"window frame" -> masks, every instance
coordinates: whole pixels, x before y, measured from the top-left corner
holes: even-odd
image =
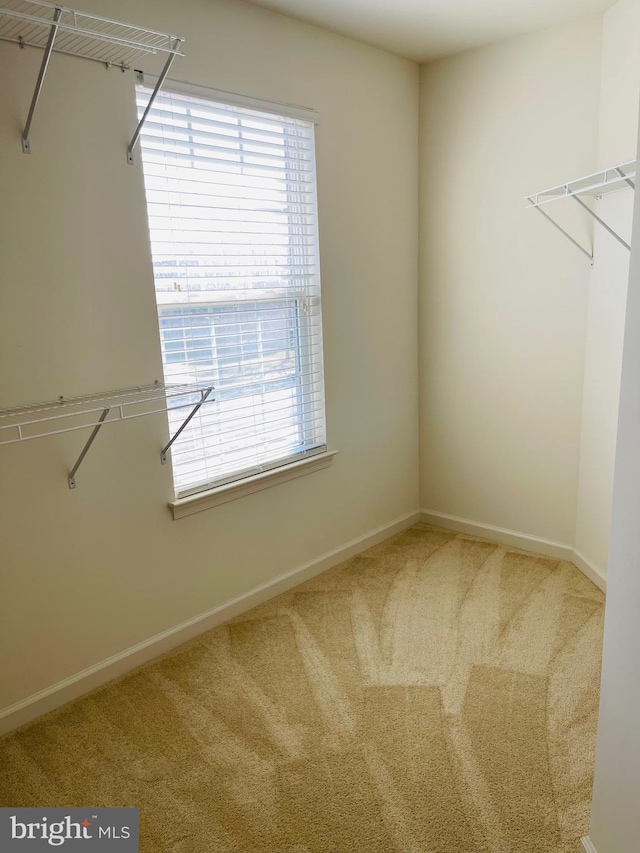
[[[312,313],[317,308],[321,313],[319,327],[322,331],[321,295],[310,297],[285,293],[282,297],[283,309],[293,305],[298,339],[295,356],[309,367],[320,364],[321,368],[319,375],[309,369],[312,378],[307,389],[296,394],[298,407],[304,395],[322,394],[322,427],[323,443],[266,462],[260,465],[236,470],[215,480],[178,488],[173,464],[175,499],[169,503],[175,519],[242,496],[328,466],[338,451],[328,449],[326,423],[326,401],[324,375],[324,358],[321,342],[319,355],[313,353],[311,338],[313,328]],[[162,91],[184,95],[283,117],[303,120],[317,126],[319,118],[318,113],[307,108],[273,102],[186,82],[167,79]],[[315,127],[314,130],[314,169],[313,198],[316,210],[316,224],[319,229],[317,195],[318,187]],[[179,307],[179,303],[164,305],[158,300],[154,274],[154,290],[160,339],[162,310]],[[135,87],[153,88],[158,78],[138,73]],[[189,342],[186,328],[177,328],[181,335],[175,335],[175,342],[182,344],[181,354],[188,354]],[[216,337],[213,323],[210,328],[210,347],[215,353]],[[318,234],[316,238],[317,261],[320,266],[320,239]],[[306,335],[300,335],[300,323],[307,323]],[[213,302],[203,302],[203,307],[215,307]],[[163,372],[168,367],[162,354]],[[299,364],[298,382],[304,366]],[[215,371],[219,373],[220,365],[216,360]],[[257,324],[259,338],[261,325],[259,318]],[[299,418],[297,422],[304,427],[304,419]],[[257,299],[252,305],[258,306],[261,300]]]

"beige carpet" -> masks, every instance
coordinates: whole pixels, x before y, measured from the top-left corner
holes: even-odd
[[[523,853],[576,853],[578,837],[587,832],[593,770],[604,597],[574,566],[421,524],[146,666],[0,741],[0,806],[139,806],[144,853]]]

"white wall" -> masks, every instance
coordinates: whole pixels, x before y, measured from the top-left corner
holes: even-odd
[[[420,286],[421,490],[422,508],[505,528],[570,545],[574,544],[589,273],[589,262],[535,211],[525,209],[525,195],[595,170],[597,152],[602,18],[597,16],[432,63],[421,68]],[[592,238],[583,218],[567,204],[557,212],[586,245]]]
[[[640,789],[640,672],[638,652],[640,648],[640,474],[640,301],[640,205],[636,205],[633,228],[634,247],[632,253],[625,327],[613,502],[600,715],[591,829],[590,837],[598,853],[637,853],[640,846],[640,812],[638,808]]]
[[[585,413],[583,423],[583,458],[581,466],[581,500],[578,519],[578,543],[586,552],[590,548],[596,560],[609,559],[601,702],[590,838],[599,853],[636,853],[640,845],[640,816],[637,809],[640,792],[640,688],[638,653],[640,646],[640,535],[637,521],[640,514],[640,301],[640,204],[633,215],[633,246],[628,284],[624,276],[629,267],[628,259],[602,236],[596,246],[602,257],[601,273],[597,266],[592,283],[588,352],[585,379]],[[604,28],[600,158],[611,163],[633,157],[636,151],[640,86],[640,1],[621,0],[604,15]],[[627,232],[633,201],[629,194],[621,194],[601,203],[606,215],[617,220]],[[613,500],[610,547],[607,539],[611,496]],[[615,453],[615,478],[611,460]],[[619,391],[619,414],[616,405]]]
[[[329,443],[340,452],[330,468],[175,522],[166,506],[172,495],[171,471],[157,460],[168,429],[162,415],[104,428],[81,468],[76,491],[68,491],[66,475],[87,436],[80,433],[0,448],[0,540],[3,544],[0,583],[0,709],[417,509],[417,154],[418,68],[411,62],[235,0],[112,0],[108,15],[185,36],[187,57],[176,62],[174,77],[243,94],[312,107],[321,114],[317,143]],[[22,155],[19,139],[41,53],[0,42],[0,407],[147,383],[162,376],[141,169],[126,165],[125,148],[135,125],[134,76],[73,58],[54,56],[32,130],[32,156]],[[86,0],[81,7],[104,14],[104,2]]]
[[[605,575],[607,567],[623,336],[630,254],[599,226],[595,231],[595,263],[591,280],[586,352],[576,539],[576,548]],[[633,159],[635,155],[640,94],[640,2],[636,0],[620,0],[604,15],[598,159],[598,168],[604,168]],[[596,213],[617,229],[625,241],[630,242],[634,195],[631,190],[606,196],[595,204]]]

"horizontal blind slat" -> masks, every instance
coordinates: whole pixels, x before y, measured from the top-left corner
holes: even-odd
[[[297,443],[293,441],[288,442],[284,439],[280,441],[272,440],[264,443],[263,447],[256,447],[244,452],[240,451],[235,454],[228,453],[230,465],[219,464],[218,469],[221,477],[245,467],[267,462],[275,456],[282,456],[282,451],[287,446],[291,448],[291,453],[295,453],[305,448],[311,448],[317,445],[310,442],[306,443]],[[211,465],[202,464],[198,466],[198,470],[211,472],[217,470]],[[226,466],[227,470],[223,471]]]
[[[281,136],[286,132],[294,139],[311,139],[312,125],[302,120],[285,117],[270,119],[267,114],[260,114],[259,122],[254,119],[258,112],[234,106],[228,111],[220,104],[189,98],[189,103],[180,96],[165,90],[160,92],[149,112],[150,116],[156,118],[162,115],[170,127],[182,121],[188,120],[209,125],[215,122],[216,126],[224,129],[236,127],[240,115],[244,120],[244,126],[248,132],[271,136]],[[151,90],[147,90],[147,94],[137,100],[138,109],[141,114],[147,106]],[[187,114],[187,109],[192,109],[197,104],[197,110]]]
[[[298,453],[291,453],[286,457],[274,460],[272,459],[265,463],[249,468],[240,471],[236,471],[233,475],[220,478],[216,480],[210,480],[203,484],[205,488],[212,488],[221,485],[237,482],[248,476],[278,469],[285,466],[290,463],[312,457],[326,451],[327,447],[324,445],[313,445],[302,448]],[[198,488],[181,488],[178,493],[179,498],[186,497],[200,491],[202,487]]]
[[[207,165],[217,167],[209,171],[223,173],[223,167],[235,166],[235,171],[239,173],[243,179],[257,177],[262,177],[274,180],[285,181],[296,187],[300,186],[311,185],[312,178],[301,173],[297,169],[290,177],[283,175],[282,166],[250,163],[232,164],[223,158],[208,157],[203,154],[191,154],[173,149],[169,150],[165,147],[157,147],[152,144],[153,140],[141,134],[141,141],[145,148],[150,162],[169,166],[181,163],[188,163],[203,168]],[[244,170],[240,174],[240,166]]]
[[[192,125],[168,127],[157,126],[151,121],[146,121],[143,127],[142,134],[147,143],[155,142],[160,149],[172,147],[176,144],[195,149],[209,150],[235,157],[252,156],[263,156],[286,164],[286,168],[290,169],[296,166],[305,170],[313,169],[313,153],[310,148],[290,145],[284,136],[279,142],[271,141],[264,141],[244,135],[241,128],[237,127],[235,132],[224,134],[211,133],[205,128],[199,128]]]
[[[296,151],[301,156],[306,156],[312,160],[313,156],[312,146],[307,143],[304,136],[295,138],[295,150],[289,141],[292,138],[276,132],[260,131],[241,128],[236,124],[226,124],[213,119],[199,118],[193,122],[187,115],[179,122],[164,121],[152,110],[144,124],[145,131],[162,139],[167,132],[171,134],[189,134],[193,133],[208,139],[230,144],[239,140],[239,133],[242,133],[242,144],[277,151]]]
[[[239,434],[252,433],[248,426],[237,421],[234,425],[224,431],[224,438],[211,429],[208,434],[206,424],[196,427],[188,427],[185,431],[186,435],[180,445],[178,450],[173,452],[174,458],[178,460],[189,455],[189,449],[185,446],[189,440],[191,432],[197,434],[198,442],[206,450],[212,447],[218,448],[221,453],[228,449],[234,449],[237,443]],[[261,443],[267,443],[278,440],[277,436],[282,432],[282,425],[290,424],[290,420],[284,412],[280,418],[265,418],[259,425]],[[304,427],[297,431],[297,435],[315,435],[315,430],[320,422],[320,416],[314,419],[311,415],[305,421]],[[254,424],[254,432],[256,428]]]
[[[185,165],[160,161],[156,164],[148,158],[143,164],[145,177],[149,182],[148,191],[168,194],[217,195],[224,197],[243,199],[242,193],[246,193],[249,199],[280,199],[284,196],[289,199],[293,196],[309,197],[315,194],[313,183],[294,189],[291,185],[287,186],[286,180],[261,179],[254,176],[239,176],[237,172],[233,173],[202,171]]]

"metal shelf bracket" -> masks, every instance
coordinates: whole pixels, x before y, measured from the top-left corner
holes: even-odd
[[[614,171],[620,176],[631,189],[635,190],[635,183],[624,173],[620,167],[614,167]]]
[[[571,197],[586,211],[609,233],[628,250],[631,251],[631,246],[600,217],[580,198],[577,195],[570,193]],[[632,184],[629,180],[626,182]]]
[[[83,449],[68,477],[68,481],[69,489],[75,489],[76,487],[75,476],[80,466],[93,442],[101,428],[110,410],[109,408],[105,408],[102,413],[98,422],[94,428]]]
[[[589,258],[592,268],[594,264],[594,254],[586,249],[576,240],[555,220],[545,211],[534,203],[532,198],[529,197],[528,200],[537,211],[542,215],[558,230],[582,253]]]
[[[528,197],[529,207],[536,209],[582,253],[589,258],[592,268],[594,264],[594,255],[569,234],[563,227],[542,208],[543,205],[566,198],[572,198],[599,224],[622,245],[630,252],[631,246],[589,206],[580,196],[588,196],[594,199],[599,199],[605,194],[629,188],[635,190],[636,161],[630,161],[543,191]]]
[[[181,45],[182,39],[176,38],[171,46],[175,52],[169,54],[161,73],[157,81],[152,94],[129,145],[127,149],[127,161],[131,166],[134,162],[133,157],[133,152],[137,144],[145,121],[167,76]]]
[[[167,452],[198,411],[213,390],[213,386],[201,391],[201,398],[179,428],[174,435],[161,451],[161,464],[166,464],[167,460]]]
[[[23,153],[27,154],[31,153],[30,148],[29,136],[31,124],[42,89],[59,26],[60,19],[62,14],[62,7],[56,7],[54,11],[53,21],[46,44],[42,61],[24,130],[21,139],[22,149]]]

